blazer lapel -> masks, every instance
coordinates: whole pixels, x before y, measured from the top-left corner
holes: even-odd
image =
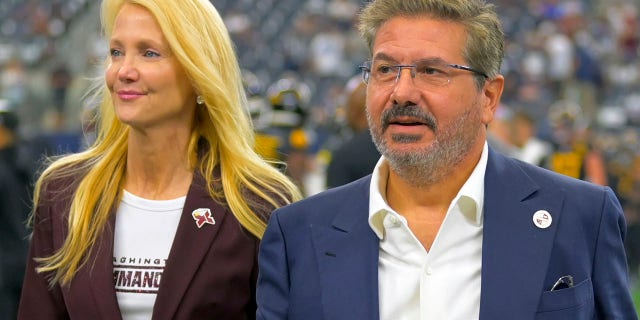
[[[206,188],[204,177],[196,173],[194,179],[187,196],[176,234],[165,269],[163,273],[162,280],[155,303],[153,314],[153,319],[172,319],[179,306],[182,297],[186,291],[188,286],[209,249],[211,243],[215,238],[227,214],[232,214],[223,207],[212,200]],[[207,208],[211,211],[215,224],[205,223],[198,227],[197,222],[192,215],[193,210]]]
[[[546,273],[557,225],[553,223],[547,228],[537,227],[533,221],[534,212],[545,209],[555,221],[559,221],[560,209],[564,198],[556,193],[547,192],[539,186],[524,172],[510,160],[490,150],[485,180],[485,192],[482,273],[480,319],[516,318],[521,319],[533,319]],[[523,315],[530,315],[532,318],[524,318]],[[518,313],[512,313],[516,309]]]
[[[368,225],[369,186],[370,178],[365,182],[359,183],[351,193],[352,199],[343,202],[337,213],[332,225],[311,225],[311,231],[319,268],[320,281],[322,285],[322,300],[325,319],[343,319],[347,316],[351,319],[379,319],[378,298],[378,261],[379,249],[378,238]]]
[[[115,217],[115,210],[111,215],[104,231],[100,235],[97,241],[97,246],[92,250],[91,257],[78,280],[80,282],[75,284],[76,286],[80,284],[88,286],[101,319],[121,319],[121,315],[117,299],[113,274],[113,251],[114,239]]]

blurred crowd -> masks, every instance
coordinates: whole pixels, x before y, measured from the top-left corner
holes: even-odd
[[[629,263],[635,278],[640,261],[640,81],[639,47],[640,31],[637,2],[629,0],[594,1],[566,0],[496,0],[507,38],[507,52],[502,71],[506,78],[506,87],[501,105],[490,128],[489,144],[511,156],[581,179],[612,187],[618,195],[624,207],[628,223]],[[347,123],[347,100],[350,80],[358,74],[358,65],[367,59],[368,51],[357,35],[352,22],[362,1],[352,0],[266,1],[241,0],[237,1],[217,1],[227,14],[226,21],[234,36],[242,63],[251,77],[251,94],[257,105],[273,106],[257,108],[263,112],[283,107],[273,103],[278,91],[269,88],[286,78],[300,87],[300,101],[293,102],[306,119],[297,126],[310,133],[304,147],[311,159],[306,165],[307,171],[302,179],[308,195],[327,188],[326,169],[339,146],[356,133]],[[273,128],[273,123],[266,123],[262,125]]]
[[[619,196],[627,216],[629,261],[634,278],[640,264],[640,26],[637,0],[494,0],[502,17],[507,38],[507,55],[503,64],[506,86],[501,106],[490,128],[490,145],[512,156],[572,176],[612,187]],[[353,22],[363,0],[211,0],[221,13],[232,35],[244,73],[251,113],[258,133],[258,146],[263,156],[288,161],[286,169],[308,196],[327,188],[326,172],[336,149],[359,132],[348,121],[348,101],[359,73],[358,66],[368,57],[368,50],[356,32]],[[16,115],[16,123],[11,129],[16,135],[16,143],[28,145],[19,162],[36,165],[42,156],[80,150],[91,138],[91,100],[83,95],[108,49],[99,44],[98,2],[83,0],[0,0],[0,112]]]

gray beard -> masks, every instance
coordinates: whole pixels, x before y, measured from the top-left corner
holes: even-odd
[[[392,170],[409,184],[415,187],[425,187],[435,185],[450,176],[456,166],[462,162],[479,137],[479,130],[481,126],[479,107],[475,104],[448,126],[439,130],[439,126],[435,126],[435,141],[430,145],[419,150],[410,152],[390,150],[386,141],[382,140],[382,133],[377,125],[372,126],[371,118],[369,120],[373,140],[378,150],[387,159]],[[421,137],[409,135],[394,135],[390,138],[396,143],[411,143],[417,141]]]

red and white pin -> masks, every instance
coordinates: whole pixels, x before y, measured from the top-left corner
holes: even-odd
[[[193,217],[196,222],[197,227],[200,228],[205,224],[208,224],[215,225],[215,221],[209,208],[200,208],[193,211],[192,214]]]

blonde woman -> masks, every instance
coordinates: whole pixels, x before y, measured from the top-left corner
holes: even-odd
[[[240,71],[228,33],[219,14],[208,0],[105,0],[102,4],[102,25],[110,49],[103,81],[96,142],[84,152],[63,157],[52,163],[38,179],[34,200],[33,235],[18,319],[236,319],[255,318],[255,283],[257,275],[257,251],[270,211],[301,198],[299,191],[286,177],[252,151],[254,138],[242,85]]]

